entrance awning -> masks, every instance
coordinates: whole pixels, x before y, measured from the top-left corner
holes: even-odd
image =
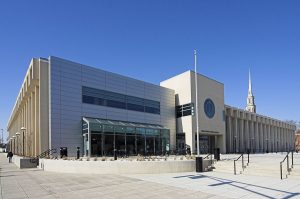
[[[111,125],[118,126],[142,128],[159,129],[163,129],[167,130],[169,129],[165,127],[160,125],[154,124],[147,124],[141,123],[127,122],[121,121],[109,120],[99,119],[93,118],[83,117],[83,120],[88,123],[90,124],[99,125]]]

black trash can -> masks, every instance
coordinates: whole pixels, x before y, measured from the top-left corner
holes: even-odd
[[[220,159],[220,149],[219,148],[215,148],[214,153],[214,157],[218,162]]]
[[[64,157],[68,157],[67,147],[60,147],[60,157],[63,158]]]
[[[203,165],[203,158],[201,157],[196,157],[196,172],[204,172]]]

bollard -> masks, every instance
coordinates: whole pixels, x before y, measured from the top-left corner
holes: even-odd
[[[77,159],[79,159],[80,155],[80,147],[77,147]]]
[[[280,171],[281,181],[282,179],[282,162],[280,162]]]
[[[236,160],[234,160],[234,175],[236,175]]]
[[[117,160],[117,155],[116,151],[118,150],[114,149],[114,160]]]

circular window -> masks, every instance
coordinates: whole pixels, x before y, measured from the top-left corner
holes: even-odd
[[[212,100],[210,99],[206,99],[204,103],[204,109],[205,113],[208,118],[213,118],[215,114],[215,106]]]

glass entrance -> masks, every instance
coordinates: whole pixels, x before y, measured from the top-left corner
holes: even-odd
[[[200,143],[200,153],[203,154],[213,153],[214,152],[215,144],[215,136],[213,135],[200,135],[199,139]],[[196,146],[195,151],[197,148],[197,138],[195,134],[195,148]]]
[[[86,151],[85,155],[98,156],[112,156],[116,153],[117,155],[122,157],[130,155],[161,155],[169,152],[170,134],[169,129],[165,129],[158,125],[142,124],[108,120],[104,120],[88,118],[84,118],[83,127],[84,125],[83,133],[84,131],[84,150]],[[90,134],[91,139],[88,139]]]
[[[190,154],[191,150],[190,152],[190,146],[186,146],[185,139],[185,134],[183,133],[177,133],[176,136],[176,145],[177,153],[181,155],[186,154]]]
[[[126,130],[126,151],[127,155],[136,155],[137,153],[136,143],[136,139],[135,128],[129,127],[127,127]]]
[[[94,156],[101,156],[103,155],[103,151],[102,134],[98,133],[100,132],[95,132],[93,131],[91,135],[91,155]]]

